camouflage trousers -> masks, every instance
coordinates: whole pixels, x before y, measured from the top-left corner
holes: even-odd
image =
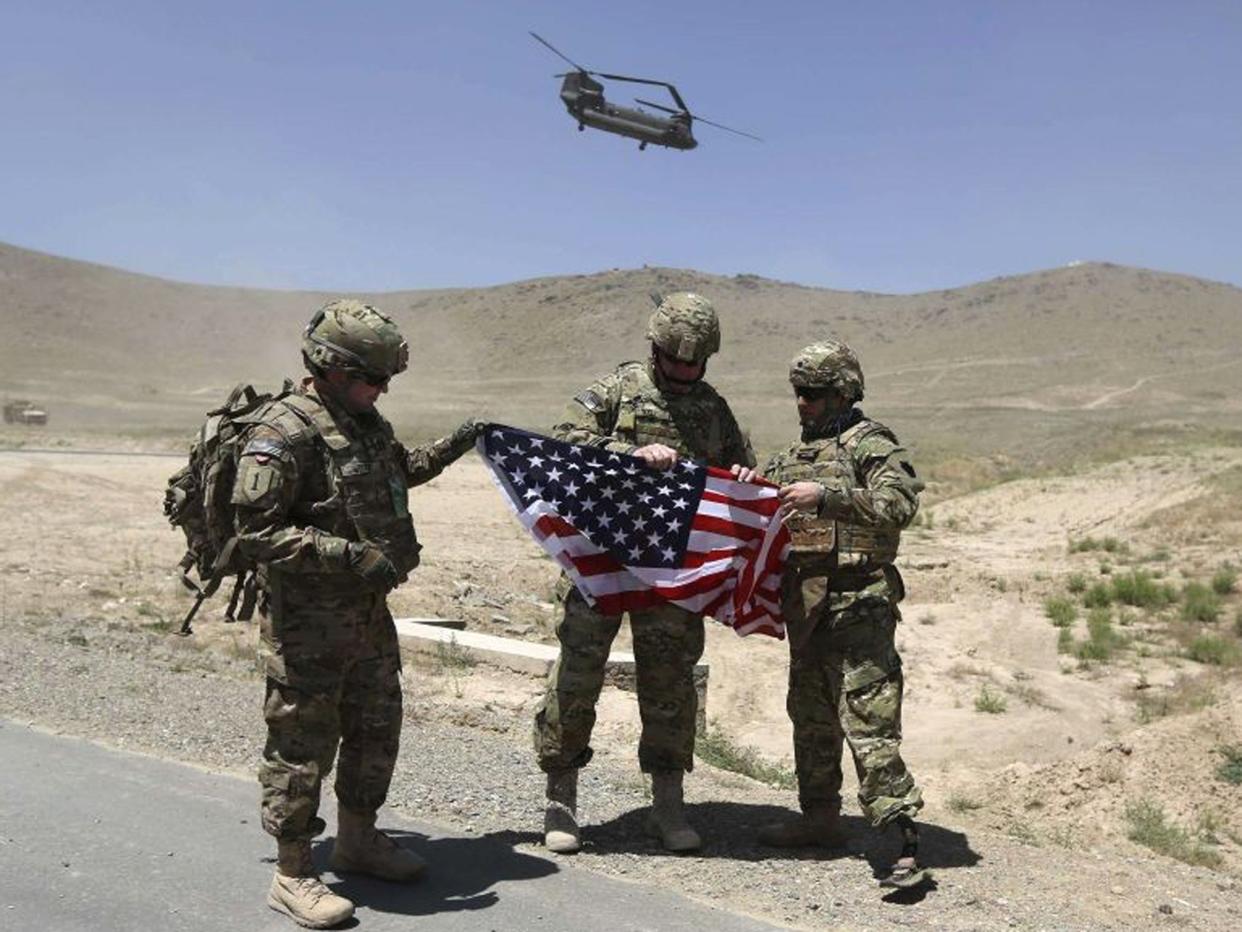
[[[787,709],[793,724],[795,757],[801,808],[841,805],[843,743],[850,745],[859,784],[859,800],[863,813],[877,827],[888,823],[900,815],[914,816],[923,806],[921,793],[900,754],[903,679],[900,658],[895,648],[894,635],[898,614],[895,605],[882,598],[862,598],[825,612],[799,647],[792,639]]]
[[[670,604],[630,613],[639,707],[642,726],[638,755],[642,771],[692,770],[698,700],[692,673],[704,649],[704,618]],[[604,681],[606,660],[623,619],[597,613],[574,587],[564,597],[563,616],[556,630],[561,650],[549,679],[545,695],[534,721],[534,744],[539,765],[544,771],[585,766],[593,755],[589,742],[596,719],[595,707]]]
[[[311,838],[325,827],[318,815],[322,784],[337,764],[335,791],[341,805],[358,812],[373,812],[385,802],[397,758],[402,720],[401,664],[395,627],[383,597],[353,588],[346,592],[300,592],[275,585],[261,607],[261,656],[267,677],[264,710],[267,738],[258,775],[262,789],[261,812],[263,828],[282,841]]]

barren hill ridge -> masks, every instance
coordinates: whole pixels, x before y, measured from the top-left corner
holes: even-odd
[[[1242,352],[1242,288],[1188,277],[1098,262],[995,279],[955,289],[908,296],[811,288],[743,273],[732,277],[656,267],[537,279],[484,288],[405,291],[363,295],[393,313],[411,337],[413,375],[396,384],[388,405],[397,418],[421,405],[446,419],[468,409],[542,422],[558,410],[568,391],[623,359],[640,356],[651,291],[700,290],[717,302],[724,330],[724,351],[712,361],[710,377],[759,428],[760,441],[772,417],[787,420],[786,365],[795,349],[816,337],[842,337],[858,349],[872,387],[868,401],[890,416],[907,410],[1032,412],[1123,409],[1149,417],[1231,418],[1237,414]],[[184,284],[0,245],[0,305],[6,337],[0,347],[0,392],[37,395],[73,417],[103,410],[122,421],[161,422],[158,409],[209,396],[238,379],[269,380],[298,371],[297,335],[312,309],[330,294]]]

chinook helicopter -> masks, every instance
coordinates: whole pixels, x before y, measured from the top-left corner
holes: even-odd
[[[683,150],[694,149],[699,144],[692,134],[692,123],[696,121],[761,142],[760,137],[722,125],[692,114],[674,85],[668,82],[587,70],[565,55],[532,30],[530,35],[577,70],[554,75],[563,78],[560,96],[570,114],[578,123],[579,132],[587,126],[638,140],[640,151],[652,144]],[[594,78],[665,87],[668,91],[677,108],[635,98],[637,103],[671,115],[663,117],[639,109],[617,106],[605,100],[603,84]]]

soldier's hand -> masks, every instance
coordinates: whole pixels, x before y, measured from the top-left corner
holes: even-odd
[[[796,511],[802,511],[817,514],[823,489],[820,484],[810,481],[801,481],[782,486],[778,492],[778,498],[781,503],[781,511],[786,517]]]
[[[348,565],[351,571],[362,578],[374,590],[386,593],[396,587],[399,581],[399,575],[395,566],[378,546],[368,541],[348,543],[347,548]]]
[[[745,466],[740,464],[733,464],[730,469],[732,474],[738,482],[753,483],[761,478],[757,468]]]
[[[632,455],[643,460],[649,467],[662,470],[671,468],[678,462],[679,454],[675,449],[660,443],[654,443],[636,449]]]
[[[484,430],[487,422],[472,417],[465,421],[455,429],[448,439],[451,452],[455,457],[459,457],[473,447],[478,437]]]

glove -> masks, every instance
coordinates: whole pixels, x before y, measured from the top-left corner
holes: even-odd
[[[399,574],[395,566],[378,546],[368,541],[348,543],[346,548],[347,564],[349,570],[363,579],[371,589],[385,593],[395,588],[399,581]]]
[[[463,422],[452,434],[449,439],[450,450],[458,457],[462,455],[474,446],[476,440],[483,432],[486,427],[486,423],[476,418],[472,417]]]

